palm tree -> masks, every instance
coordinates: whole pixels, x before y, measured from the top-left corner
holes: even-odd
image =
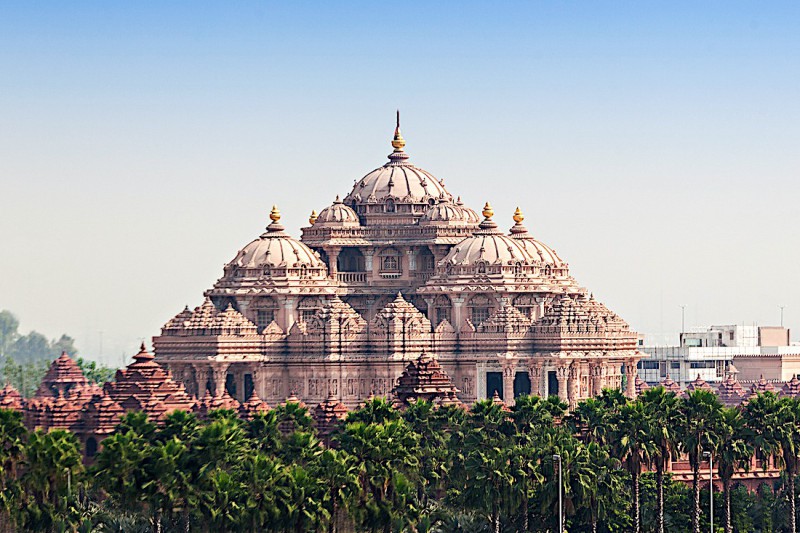
[[[733,533],[733,527],[731,516],[731,480],[736,471],[749,468],[754,449],[749,443],[749,431],[745,424],[745,420],[740,410],[733,408],[724,408],[717,429],[717,444],[714,454],[718,467],[718,472],[723,485],[724,505],[724,527],[726,533]]]
[[[384,397],[375,397],[367,400],[359,409],[349,412],[346,419],[347,423],[355,422],[374,423],[382,423],[400,418],[400,414]]]
[[[607,404],[599,398],[590,398],[581,401],[567,418],[567,425],[573,433],[579,434],[586,443],[597,443],[601,445],[606,445],[609,439],[609,433],[612,429],[612,417],[618,409],[612,411]]]
[[[160,533],[162,515],[166,514],[170,516],[176,511],[181,511],[184,531],[189,530],[188,517],[194,490],[190,460],[189,450],[186,444],[174,436],[169,441],[159,442],[150,447],[144,461],[143,468],[146,473],[146,480],[142,486],[142,490],[147,496],[150,501],[153,515],[153,525],[155,533]]]
[[[244,504],[242,525],[247,524],[252,532],[264,530],[271,531],[279,527],[286,515],[291,504],[292,494],[287,467],[281,461],[259,452],[247,454],[242,463],[242,477],[246,494]]]
[[[647,439],[655,444],[651,460],[656,470],[656,509],[658,524],[657,531],[661,533],[665,532],[664,511],[664,476],[670,461],[677,459],[677,453],[679,441],[677,429],[680,424],[680,415],[678,410],[679,400],[673,392],[667,392],[662,385],[645,391],[638,399],[642,404],[648,419]]]
[[[354,456],[363,467],[361,473],[362,499],[360,503],[361,519],[361,526],[373,530],[381,529],[387,533],[391,531],[394,522],[398,515],[410,513],[408,505],[415,489],[411,481],[416,478],[419,465],[419,438],[403,419],[398,419],[379,423],[352,422],[347,424],[343,433],[336,438],[343,450]]]
[[[11,483],[17,482],[18,468],[24,457],[24,450],[27,433],[22,421],[22,412],[8,409],[0,409],[0,508],[5,516],[10,511],[13,504]]]
[[[635,401],[622,406],[616,416],[613,417],[613,435],[612,444],[615,454],[622,462],[625,469],[631,477],[632,495],[632,515],[633,529],[635,533],[640,533],[641,529],[640,512],[640,496],[639,483],[643,466],[649,463],[656,452],[656,447],[649,434],[650,422],[649,415],[641,402]]]
[[[700,533],[700,494],[699,473],[704,451],[713,451],[716,447],[716,433],[723,407],[715,393],[709,390],[697,389],[688,394],[688,396],[679,403],[679,411],[683,422],[679,429],[680,442],[688,457],[693,476],[692,481],[693,500],[692,517],[692,528],[695,533]]]
[[[336,533],[342,511],[348,511],[357,499],[360,491],[359,478],[362,466],[357,463],[354,457],[342,450],[326,449],[312,465],[312,472],[325,486],[325,493],[323,497],[323,504],[328,514],[328,533]]]

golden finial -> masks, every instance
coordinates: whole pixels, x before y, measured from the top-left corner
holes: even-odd
[[[396,151],[402,151],[406,143],[405,142],[400,131],[400,117],[399,110],[397,110],[396,119],[396,127],[393,140],[392,140],[391,144]]]
[[[281,214],[276,205],[273,205],[269,216],[272,221],[274,222],[278,222],[281,218]]]
[[[525,217],[524,216],[519,207],[517,207],[515,211],[513,216],[513,220],[518,224],[522,223]]]
[[[313,226],[315,223],[317,219],[317,212],[314,210],[313,209],[309,218],[309,223]]]
[[[489,202],[486,202],[486,203],[482,211],[483,216],[487,219],[491,219],[494,213],[494,212]]]

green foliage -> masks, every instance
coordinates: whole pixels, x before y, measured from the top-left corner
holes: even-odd
[[[742,410],[723,408],[714,397],[695,392],[683,399],[656,387],[633,402],[612,391],[582,403],[568,416],[560,400],[521,396],[510,411],[490,401],[477,402],[470,411],[418,401],[399,411],[383,399],[372,399],[342,422],[328,449],[320,443],[306,408],[292,403],[243,421],[232,411],[214,411],[201,421],[191,413],[173,412],[156,424],[141,413],[128,413],[104,441],[87,476],[81,464],[80,444],[71,433],[60,431],[26,433],[18,413],[0,409],[0,480],[2,484],[2,519],[9,518],[20,531],[128,531],[407,532],[556,532],[559,494],[562,490],[566,530],[573,532],[611,532],[634,531],[680,533],[693,530],[692,515],[697,515],[697,527],[707,531],[708,491],[674,481],[663,466],[680,452],[689,455],[693,466],[703,464],[702,451],[712,450],[724,490],[714,492],[715,515],[737,532],[791,531],[792,468],[797,461],[798,401],[766,394],[752,399]],[[733,482],[733,471],[748,464],[755,449],[776,459],[785,473],[782,481],[751,492]]]
[[[102,365],[92,360],[86,360],[78,356],[76,363],[86,378],[91,382],[102,385],[102,384],[113,380],[117,369]]]

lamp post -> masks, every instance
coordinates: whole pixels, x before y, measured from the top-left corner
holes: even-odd
[[[710,519],[710,532],[714,533],[713,496],[713,457],[711,451],[703,451],[703,457],[707,457],[709,461],[709,495],[710,501],[709,505]]]
[[[559,454],[555,454],[552,456],[554,461],[558,466],[558,484],[559,506],[559,533],[563,533],[563,515],[562,486],[562,468],[561,457]]]

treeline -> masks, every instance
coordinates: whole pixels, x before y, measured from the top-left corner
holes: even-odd
[[[9,311],[3,309],[0,313],[0,382],[10,384],[25,397],[29,397],[34,393],[52,361],[64,352],[73,357],[77,355],[78,351],[74,343],[74,339],[65,334],[57,339],[50,340],[40,332],[32,331],[24,335],[19,332],[19,322],[16,316]],[[111,368],[77,357],[76,362],[90,381],[100,384],[113,379],[116,369]]]
[[[584,402],[570,415],[559,398],[520,397],[512,410],[490,400],[476,402],[469,411],[418,401],[399,411],[380,397],[351,412],[330,438],[330,446],[322,445],[306,408],[292,402],[243,421],[232,411],[214,411],[204,421],[187,412],[172,412],[158,427],[141,413],[129,413],[103,443],[91,466],[84,469],[78,439],[67,431],[25,432],[19,412],[0,410],[0,482],[4,520],[18,531],[106,531],[435,532],[558,532],[559,477],[562,484],[566,532],[669,531],[708,531],[708,491],[695,481],[692,487],[673,481],[665,469],[668,459],[687,454],[696,480],[705,451],[710,451],[725,491],[715,493],[715,513],[727,531],[752,532],[794,531],[796,467],[800,464],[800,402],[765,392],[740,409],[724,408],[713,393],[699,390],[682,399],[658,386],[631,402],[614,390]],[[754,453],[774,457],[784,476],[751,492],[732,482],[734,470],[748,467]]]

